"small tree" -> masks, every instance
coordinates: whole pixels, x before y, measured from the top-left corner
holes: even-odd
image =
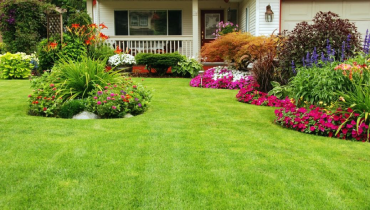
[[[38,0],[18,1],[5,0],[0,3],[0,30],[2,33],[3,42],[6,44],[6,50],[13,53],[18,52],[24,52],[29,54],[35,51],[37,43],[42,39],[40,38],[46,37],[46,16],[44,12],[49,9],[53,8],[52,5]]]
[[[281,45],[279,46],[278,55],[282,71],[286,71],[287,76],[292,76],[291,64],[293,60],[296,66],[301,66],[303,62],[302,60],[307,54],[307,52],[312,52],[316,49],[316,54],[327,56],[334,53],[328,51],[335,50],[335,55],[333,59],[340,60],[342,51],[345,53],[347,58],[353,56],[355,52],[361,50],[361,44],[360,35],[357,31],[357,27],[347,19],[340,19],[338,14],[330,12],[318,12],[313,19],[313,24],[309,24],[305,22],[298,23],[294,29],[290,32],[285,31],[281,37]]]
[[[145,65],[149,72],[149,74],[153,73],[152,71],[153,67],[159,75],[163,76],[166,72],[169,67],[174,66],[178,64],[178,62],[182,60],[182,56],[179,53],[175,52],[176,53],[161,54],[141,53],[135,56],[136,62],[137,64],[141,65]]]

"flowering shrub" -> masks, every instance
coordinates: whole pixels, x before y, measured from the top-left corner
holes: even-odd
[[[354,139],[360,141],[369,141],[369,126],[365,124],[364,120],[363,118],[358,121],[359,123],[356,122],[356,118],[360,115],[353,112],[353,110],[349,108],[345,111],[338,109],[336,112],[332,113],[321,108],[311,105],[310,109],[300,108],[282,108],[274,111],[277,118],[274,122],[284,127],[293,129],[301,132],[319,135],[339,138],[346,139]]]
[[[28,95],[29,99],[29,114],[31,115],[42,116],[57,116],[57,114],[63,102],[62,96],[61,98],[59,94],[60,92],[60,88],[58,88],[52,83],[49,84],[46,84],[39,89],[35,89],[32,94]]]
[[[238,24],[234,25],[232,22],[227,22],[225,23],[222,21],[216,24],[217,28],[215,32],[215,33],[212,34],[216,36],[216,39],[223,35],[225,35],[229,33],[236,32],[238,31]]]
[[[98,115],[103,118],[117,118],[124,117],[125,114],[129,113],[135,115],[142,113],[149,108],[148,107],[151,97],[151,92],[147,90],[143,87],[139,85],[135,85],[131,81],[127,83],[119,85],[114,84],[114,85],[109,84],[103,88],[99,86],[96,87],[94,91],[91,92],[91,96],[87,100],[87,110],[92,112]]]
[[[108,64],[113,65],[111,66],[128,65],[132,65],[136,64],[136,62],[135,57],[129,54],[124,54],[120,53],[109,57]]]
[[[8,52],[8,53],[1,55],[0,56],[0,78],[6,79],[19,78],[27,78],[31,75],[31,71],[37,64],[37,59],[34,54],[28,55],[24,53],[18,53],[12,54]]]
[[[255,83],[252,83],[248,85],[240,89],[240,90],[236,96],[237,100],[241,102],[257,105],[263,106],[280,107],[293,108],[295,107],[294,102],[294,101],[289,99],[289,97],[284,98],[286,99],[281,100],[275,96],[273,95],[269,95],[266,93],[257,90],[255,89],[259,87],[259,85]]]
[[[253,80],[252,76],[247,75],[247,73],[236,70],[230,70],[226,67],[224,67],[218,66],[220,67],[215,67],[205,71],[203,75],[199,75],[194,78],[190,81],[190,85],[193,87],[201,87],[221,89],[239,89],[249,84]]]

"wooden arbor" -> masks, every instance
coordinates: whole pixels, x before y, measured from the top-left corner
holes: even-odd
[[[60,36],[60,39],[62,43],[63,41],[63,19],[62,14],[67,11],[58,7],[54,8],[56,9],[49,11],[48,9],[47,14],[47,38],[49,43],[49,38],[55,36]]]

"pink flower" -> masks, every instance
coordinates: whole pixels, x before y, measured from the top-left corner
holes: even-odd
[[[107,100],[111,100],[111,97],[107,97]]]
[[[113,108],[115,111],[116,107],[117,106],[112,106],[112,110]]]
[[[95,96],[94,99],[96,100],[98,97]]]
[[[116,95],[113,93],[111,93],[110,96],[113,97]]]
[[[50,87],[54,87],[55,85],[54,84],[50,84]]]
[[[97,105],[101,105],[101,101],[97,101]]]

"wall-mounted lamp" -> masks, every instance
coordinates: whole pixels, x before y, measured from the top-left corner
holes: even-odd
[[[266,8],[265,17],[265,21],[268,22],[272,22],[273,20],[274,14],[272,10],[271,11],[271,7],[269,4]]]

